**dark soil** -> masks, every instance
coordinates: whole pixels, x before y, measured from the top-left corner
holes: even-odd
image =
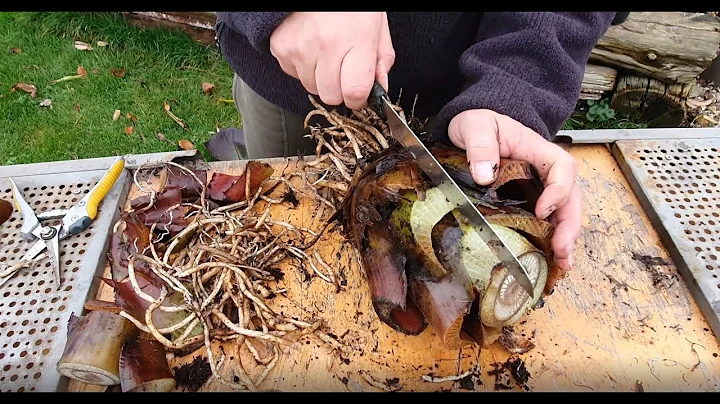
[[[521,358],[516,358],[510,357],[505,363],[492,363],[493,369],[488,372],[488,375],[495,376],[495,390],[512,390],[513,387],[510,384],[510,376],[522,387],[527,390],[528,388],[526,384],[530,378],[530,374],[527,369],[524,362]]]
[[[660,257],[658,257],[643,255],[633,252],[632,259],[641,263],[644,265],[645,269],[651,276],[653,286],[660,288],[669,289],[678,279],[677,274],[664,272],[660,267],[666,267],[672,264]]]
[[[174,376],[176,380],[177,386],[183,389],[183,391],[197,392],[207,381],[210,377],[212,373],[210,365],[206,359],[206,358],[197,355],[191,363],[185,364],[179,367],[174,368]]]

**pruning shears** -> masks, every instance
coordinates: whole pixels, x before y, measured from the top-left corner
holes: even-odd
[[[20,232],[23,238],[28,241],[37,240],[34,244],[20,260],[22,262],[32,262],[40,253],[47,250],[53,270],[56,284],[59,290],[61,283],[59,261],[59,241],[63,240],[82,232],[88,228],[96,217],[99,205],[118,179],[125,166],[125,159],[120,157],[109,169],[97,184],[79,201],[69,209],[57,209],[41,213],[36,215],[24,198],[13,179],[9,178],[11,185],[14,202],[17,209],[21,212],[23,222]],[[41,221],[62,219],[62,224],[54,226],[44,226]],[[12,275],[0,280],[1,287]]]

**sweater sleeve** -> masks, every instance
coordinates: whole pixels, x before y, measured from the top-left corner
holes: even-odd
[[[610,25],[616,13],[590,12],[564,13],[538,12],[485,12],[482,17],[476,43],[469,47],[462,55],[459,62],[460,71],[467,79],[463,92],[448,103],[439,113],[437,130],[442,134],[446,134],[450,120],[462,111],[473,109],[489,109],[512,118],[537,132],[547,139],[552,140],[574,109],[579,96],[586,63],[593,48]]]
[[[229,28],[245,36],[253,47],[260,52],[270,54],[269,43],[271,34],[291,12],[217,12],[217,23],[223,22]]]

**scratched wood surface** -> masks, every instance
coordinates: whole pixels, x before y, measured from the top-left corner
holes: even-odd
[[[543,308],[531,312],[516,329],[529,337],[537,347],[521,356],[531,376],[526,386],[534,391],[637,391],[640,384],[644,391],[720,391],[720,347],[684,284],[679,279],[667,287],[653,286],[653,273],[673,276],[677,272],[672,264],[650,268],[633,258],[634,253],[671,260],[608,149],[602,145],[569,146],[580,167],[578,182],[584,194],[583,232],[574,255],[574,270],[560,283]],[[298,269],[285,265],[285,279],[278,285],[288,289],[287,297],[276,297],[270,307],[283,313],[308,318],[317,314],[327,322],[327,331],[339,337],[352,352],[340,353],[312,338],[304,339],[284,348],[279,362],[259,388],[263,390],[298,391],[383,391],[365,382],[362,372],[380,382],[396,378],[401,391],[464,390],[454,381],[439,383],[423,381],[422,375],[450,376],[460,374],[480,364],[480,372],[476,390],[494,391],[495,377],[488,374],[494,363],[506,361],[510,355],[497,343],[487,349],[468,348],[449,350],[442,346],[430,326],[421,336],[407,337],[393,331],[378,321],[372,309],[367,286],[346,241],[335,230],[328,233],[314,248],[347,279],[347,289],[337,294],[333,287],[317,277],[308,282],[302,280]],[[309,224],[316,207],[304,201],[297,209],[274,211],[272,216],[318,229],[319,223]],[[248,350],[228,344],[224,348],[229,357],[239,358],[252,377],[256,379],[264,367],[257,365]],[[103,387],[71,381],[68,391],[104,391]],[[216,164],[215,169],[226,173],[243,172],[237,161]],[[216,381],[210,381],[202,391],[219,391],[229,389]],[[113,292],[103,285],[98,293],[98,299],[113,300]],[[186,358],[170,360],[174,367],[204,353],[204,348]],[[232,379],[232,361],[226,361],[221,371]]]

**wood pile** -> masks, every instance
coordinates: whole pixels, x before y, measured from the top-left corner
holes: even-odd
[[[627,118],[637,123],[645,123],[652,127],[676,127],[682,125],[689,116],[694,123],[704,126],[716,126],[713,107],[720,107],[717,103],[717,92],[712,83],[705,82],[703,88],[698,88],[698,76],[710,66],[720,53],[720,18],[714,13],[658,12],[632,12],[622,24],[610,27],[592,51],[585,73],[580,100],[610,98],[610,107],[616,111],[617,116]],[[697,116],[703,116],[700,122]]]

